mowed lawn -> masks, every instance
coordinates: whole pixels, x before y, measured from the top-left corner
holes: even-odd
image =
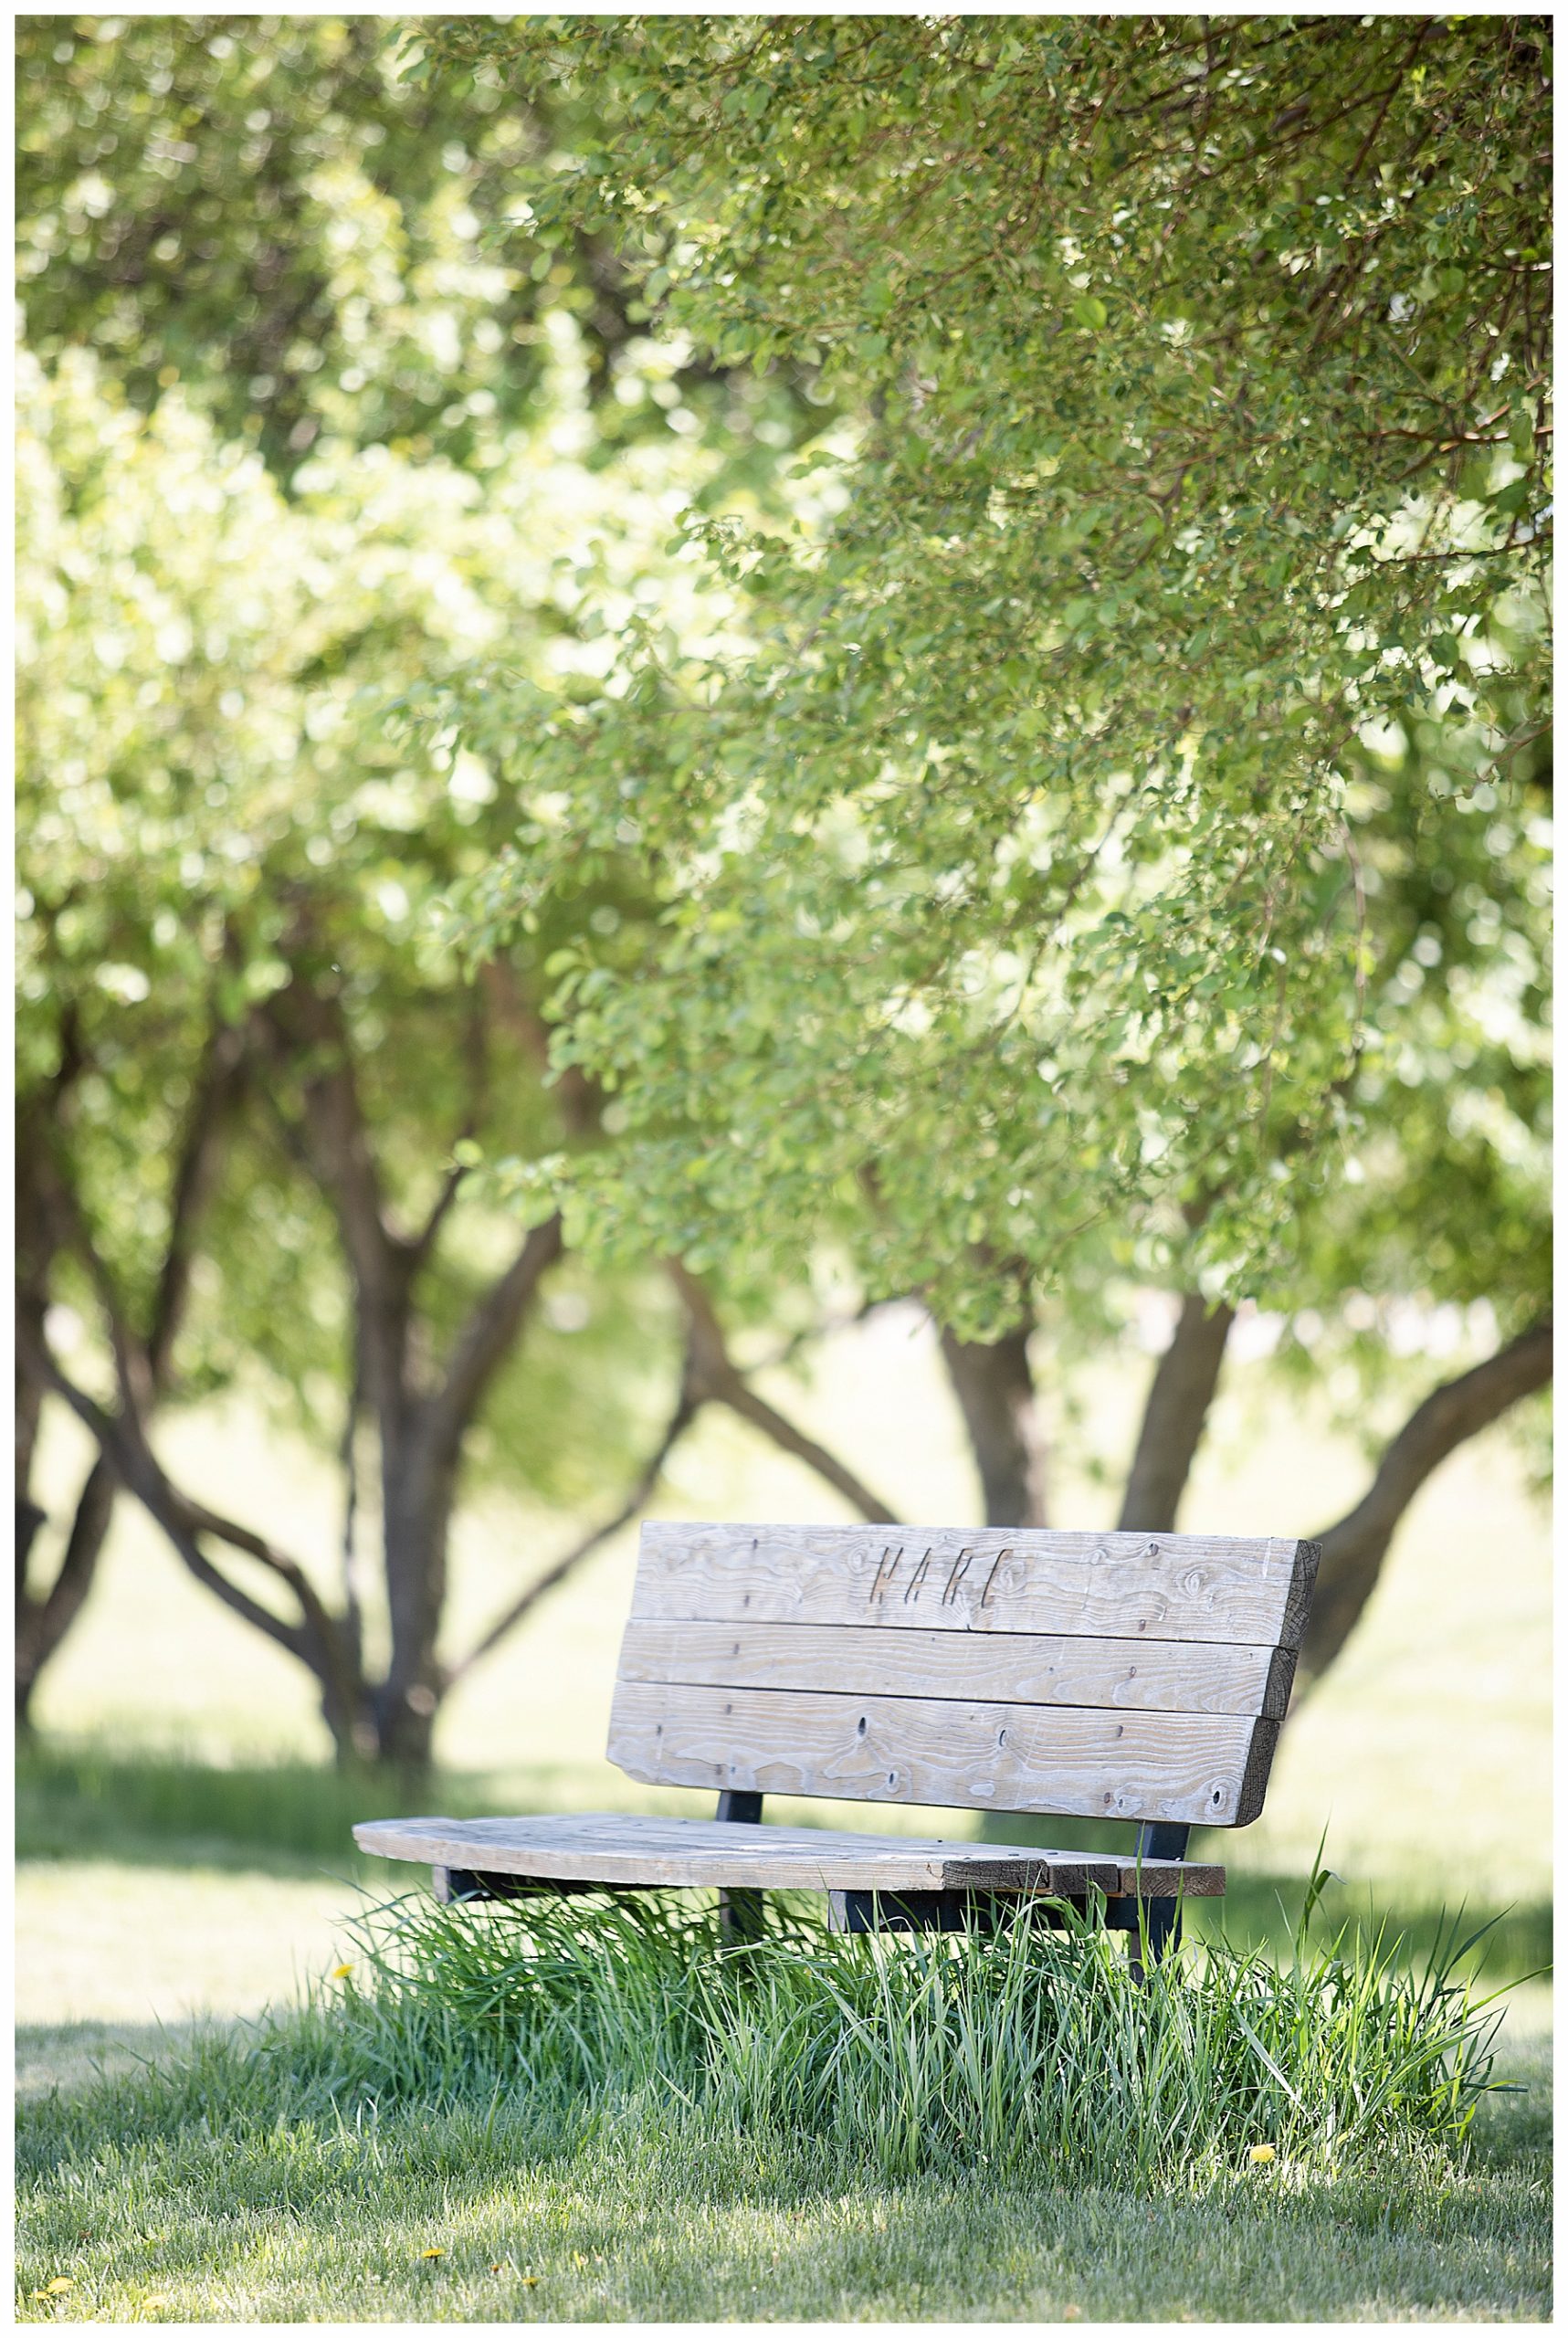
[[[346,1828],[381,1797],[325,1770],[307,1682],[191,1585],[130,1513],[120,1520],[98,1600],[40,1699],[43,1746],[20,1767],[17,2000],[23,2129],[21,2314],[59,2320],[546,2319],[1541,2319],[1547,2311],[1549,1994],[1539,1981],[1518,1993],[1504,2038],[1504,2069],[1531,2091],[1486,2105],[1465,2171],[1390,2169],[1384,2181],[1302,2188],[1243,2177],[1225,2198],[1135,2200],[1028,2182],[878,2182],[826,2192],[814,2169],[748,2147],[684,2158],[678,2140],[637,2130],[540,2139],[510,2102],[341,2121],[320,2110],[279,2122],[251,2099],[242,2060],[219,2052],[200,2101],[146,2074],[300,1990],[342,1955],[340,1919],[360,1895],[420,1882],[355,1859]],[[1208,1847],[1233,1868],[1228,1922],[1240,1936],[1279,1935],[1325,1827],[1335,1916],[1391,1919],[1425,1936],[1441,1902],[1497,1916],[1495,1969],[1517,1974],[1543,1960],[1550,1941],[1549,1553],[1544,1514],[1521,1493],[1509,1445],[1497,1437],[1453,1460],[1408,1517],[1374,1606],[1347,1658],[1288,1731],[1263,1822]],[[601,1759],[611,1673],[636,1552],[627,1535],[583,1572],[451,1706],[433,1807],[703,1809],[700,1797],[638,1789]],[[963,1456],[927,1333],[892,1313],[835,1343],[813,1388],[779,1394],[922,1519],[973,1515]],[[1247,1367],[1235,1371],[1184,1522],[1226,1532],[1310,1532],[1352,1498],[1363,1464],[1346,1447],[1266,1407]],[[331,1481],[310,1459],[235,1410],[176,1424],[168,1448],[194,1482],[303,1549],[331,1549]],[[679,1456],[662,1505],[671,1514],[828,1519],[834,1498],[736,1425],[714,1418]],[[459,1618],[478,1620],[572,1532],[491,1496],[465,1519],[456,1565]],[[1063,1438],[1054,1498],[1060,1523],[1100,1523],[1108,1502]],[[1128,1423],[1115,1387],[1089,1391],[1094,1428],[1113,1451]],[[963,1831],[967,1818],[879,1810],[877,1821]],[[865,1824],[864,1811],[779,1805],[778,1815]],[[58,1434],[54,1481],[68,1485],[77,1450]]]

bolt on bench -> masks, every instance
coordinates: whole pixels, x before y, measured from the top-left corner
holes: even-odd
[[[364,1851],[432,1865],[440,1899],[515,1899],[545,1892],[716,1887],[730,1938],[756,1937],[767,1890],[826,1891],[835,1931],[987,1928],[1032,1901],[1104,1902],[1105,1921],[1161,1954],[1177,1936],[1182,1896],[1223,1894],[1225,1869],[1185,1859],[1191,1826],[1245,1826],[1258,1817],[1310,1600],[1320,1546],[1308,1542],[1200,1536],[888,1527],[738,1526],[645,1522],[631,1613],[619,1656],[607,1756],[634,1779],[718,1791],[715,1820],[611,1815],[375,1821],[353,1828]],[[1138,1831],[1125,1856],[762,1825],[765,1793],[1128,1820]]]

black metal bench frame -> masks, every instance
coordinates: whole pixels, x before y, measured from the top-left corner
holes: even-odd
[[[1089,1914],[1088,1897],[1056,1904],[1041,1895],[965,1890],[898,1892],[863,1889],[829,1891],[829,1930],[839,1934],[995,1932],[1026,1907],[1049,1920],[1058,1904],[1070,1906],[1080,1917]],[[436,1897],[443,1902],[504,1901],[551,1895],[611,1894],[645,1888],[439,1867],[433,1870]],[[1143,1943],[1155,1962],[1173,1951],[1181,1938],[1182,1899],[1123,1895],[1103,1902],[1107,1928],[1130,1933],[1130,1956],[1141,1971]],[[760,1940],[765,1929],[763,1891],[742,1888],[719,1892],[721,1936],[731,1946]],[[1191,1830],[1188,1825],[1145,1821],[1138,1825],[1134,1858],[1179,1861],[1186,1857]],[[719,1794],[715,1817],[720,1822],[760,1826],[764,1797],[760,1792],[732,1791]]]

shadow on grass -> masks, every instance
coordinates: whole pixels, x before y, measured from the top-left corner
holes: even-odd
[[[330,1871],[383,1882],[390,1874],[385,1861],[361,1859],[353,1848],[355,1821],[437,1811],[458,1817],[494,1812],[500,1803],[517,1810],[573,1807],[570,1779],[546,1773],[501,1784],[492,1773],[444,1771],[416,1780],[377,1770],[347,1770],[300,1762],[222,1765],[95,1744],[50,1742],[19,1748],[16,1773],[16,1856],[22,1859],[100,1859],[127,1866],[195,1867],[306,1877]],[[1224,1901],[1189,1903],[1190,1933],[1282,1951],[1295,1930],[1307,1877],[1232,1873]],[[1425,1902],[1365,1883],[1331,1884],[1322,1900],[1319,1924],[1336,1930],[1342,1922],[1404,1936],[1410,1957],[1424,1960],[1443,1920],[1436,1896]],[[1544,1969],[1552,1956],[1552,1903],[1538,1900],[1505,1907],[1471,1901],[1465,1929],[1490,1922],[1482,1969],[1498,1982]],[[1092,1822],[998,1814],[986,1817],[984,1836],[1059,1848],[1126,1851],[1130,1830]],[[1195,1839],[1194,1856],[1226,1857],[1225,1837]],[[1459,1876],[1452,1903],[1464,1895]]]
[[[236,2320],[736,2321],[1540,2319],[1547,2309],[1549,2265],[1545,2100],[1512,2097],[1484,2107],[1468,2176],[1458,2184],[1412,2164],[1296,2191],[1245,2172],[1208,2197],[1145,2196],[988,2177],[831,2180],[812,2154],[776,2140],[681,2133],[679,2121],[552,2134],[517,2105],[417,2106],[360,2124],[302,2104],[283,2118],[263,2069],[220,2058],[199,2090],[135,2080],[23,2109],[20,2263],[24,2320],[55,2318],[42,2283],[63,2267],[75,2287],[68,2318],[135,2318],[149,2289],[174,2318]]]
[[[291,1876],[318,1875],[325,1863],[335,1872],[386,1872],[384,1861],[362,1861],[354,1851],[351,1828],[361,1820],[437,1812],[461,1817],[495,1807],[494,1785],[482,1774],[440,1773],[416,1779],[393,1773],[281,1762],[224,1765],[93,1745],[52,1743],[19,1748],[16,1767],[16,1855],[19,1859],[105,1859],[117,1864],[240,1869]]]

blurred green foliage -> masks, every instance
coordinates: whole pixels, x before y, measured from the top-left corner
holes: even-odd
[[[526,1214],[565,1201],[579,1258],[492,1410],[490,1449],[562,1501],[594,1490],[667,1363],[672,1330],[639,1262],[676,1250],[761,1314],[826,1251],[871,1296],[913,1290],[969,1333],[1042,1310],[1065,1377],[1153,1281],[1254,1296],[1289,1319],[1281,1355],[1360,1403],[1366,1378],[1399,1372],[1409,1303],[1456,1309],[1472,1342],[1529,1320],[1546,1289],[1542,31],[1531,20],[528,19],[26,18],[20,26],[22,1090],[56,1116],[102,1256],[143,1313],[166,1232],[182,1114],[211,1033],[256,1021],[295,977],[339,999],[394,1213],[417,1223],[454,1160],[482,1156],[421,1292],[433,1338],[447,1339]],[[250,1365],[328,1438],[346,1400],[349,1295],[328,1208],[297,1159],[297,1059],[257,1083],[210,1221],[181,1366],[190,1390],[225,1385]],[[592,1142],[563,1121],[542,1058],[592,1074],[611,1099]],[[573,1406],[579,1369],[619,1395]]]
[[[532,18],[417,20],[406,36],[416,86],[577,104],[601,134],[524,177],[529,239],[605,237],[653,312],[718,362],[813,373],[846,416],[792,473],[797,501],[781,521],[696,523],[689,532],[737,599],[739,640],[691,656],[646,627],[602,689],[574,676],[437,691],[428,708],[502,771],[524,814],[509,851],[461,889],[451,931],[479,955],[543,920],[559,887],[629,862],[647,871],[665,906],[657,922],[578,937],[551,959],[558,1056],[615,1085],[624,1143],[594,1158],[511,1164],[512,1191],[564,1195],[575,1237],[607,1251],[647,1240],[742,1274],[797,1255],[804,1227],[841,1246],[873,1294],[912,1290],[969,1335],[991,1333],[1034,1300],[1099,1337],[1131,1285],[1177,1280],[1309,1318],[1351,1300],[1377,1334],[1347,1352],[1387,1363],[1396,1301],[1489,1304],[1506,1331],[1544,1304],[1546,810],[1545,31],[1531,20]]]
[[[537,959],[589,917],[615,922],[620,878],[563,900],[542,949],[513,953],[497,1015],[428,929],[431,900],[501,851],[514,815],[475,756],[396,733],[388,709],[404,690],[500,651],[515,673],[603,665],[617,605],[655,584],[668,617],[690,623],[700,601],[663,553],[679,510],[765,488],[796,410],[779,386],[683,367],[681,348],[634,331],[603,253],[502,266],[478,249],[521,142],[539,144],[540,122],[412,90],[393,71],[389,29],[363,19],[60,19],[19,26],[24,351],[20,448],[20,1070],[25,1108],[47,1106],[101,1253],[134,1320],[145,1321],[166,1244],[184,1121],[210,1035],[246,1025],[293,977],[338,991],[391,1206],[406,1221],[429,1209],[458,1138],[525,1151],[563,1137],[532,1043]],[[194,1395],[244,1376],[328,1438],[340,1435],[352,1335],[331,1210],[291,1150],[298,1063],[256,1085],[205,1227],[180,1378]],[[668,1364],[663,1293],[574,1264],[531,1336],[528,1375],[505,1380],[475,1448],[564,1503],[599,1493]],[[436,1340],[446,1342],[516,1239],[510,1216],[462,1207],[422,1294]],[[88,1295],[65,1264],[58,1295]]]
[[[299,976],[331,986],[341,1001],[391,1206],[408,1221],[430,1208],[457,1138],[524,1149],[563,1141],[558,1112],[528,1051],[531,950],[513,954],[497,1017],[428,925],[431,900],[500,851],[514,817],[487,766],[450,741],[412,742],[394,732],[387,703],[416,679],[447,675],[500,643],[515,671],[597,658],[593,596],[657,566],[671,509],[711,459],[676,437],[591,471],[575,451],[592,432],[579,334],[562,316],[535,430],[516,434],[484,493],[457,467],[328,440],[297,475],[288,501],[256,452],[218,437],[211,419],[173,391],[142,416],[78,353],[49,374],[25,356],[20,452],[20,1070],[24,1095],[44,1095],[69,1052],[80,1060],[63,1130],[78,1189],[124,1295],[144,1314],[163,1248],[181,1120],[207,1033],[239,1025]],[[199,1393],[260,1359],[330,1434],[348,1344],[346,1299],[329,1210],[293,1154],[298,1062],[259,1080],[206,1236],[186,1385]],[[492,1448],[560,1499],[579,1499],[602,1481],[618,1407],[569,1425],[571,1373],[637,1389],[658,1377],[664,1312],[634,1279],[612,1283],[580,1266],[533,1343],[527,1405],[512,1406]],[[516,1237],[507,1216],[460,1211],[426,1293],[436,1331],[449,1332]],[[547,948],[590,917],[616,921],[618,879],[558,908]]]
[[[769,438],[791,436],[797,404],[780,384],[687,363],[647,374],[638,363],[639,311],[610,246],[591,235],[492,254],[485,234],[507,216],[517,168],[546,158],[574,128],[547,92],[535,106],[409,81],[396,68],[396,23],[368,16],[191,16],[27,17],[17,22],[19,276],[29,345],[46,364],[85,346],[143,412],[177,383],[213,418],[220,437],[258,446],[270,469],[287,479],[323,437],[456,463],[482,476],[506,464],[510,436],[550,405],[552,318],[576,322],[594,424],[582,456],[591,465],[632,441],[682,429],[723,438],[755,485],[766,481]]]

